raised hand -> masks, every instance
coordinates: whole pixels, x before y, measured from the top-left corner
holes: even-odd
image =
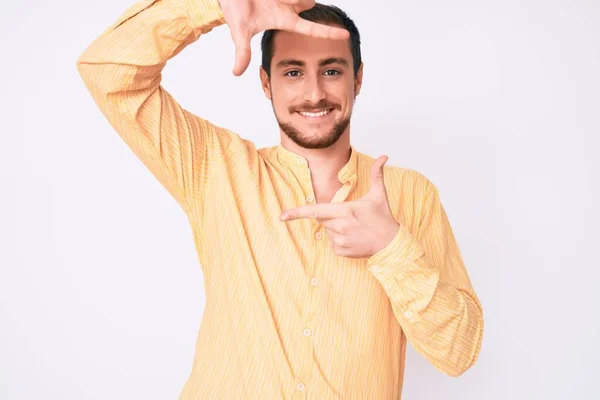
[[[323,203],[303,206],[283,212],[280,218],[283,221],[289,221],[301,218],[314,218],[324,225],[333,249],[337,255],[354,258],[368,258],[386,246],[398,232],[400,226],[393,217],[388,201],[383,179],[383,168],[387,160],[387,156],[382,156],[377,159],[371,168],[370,187],[366,195],[362,198],[353,202],[330,203]]]
[[[251,53],[250,43],[253,36],[260,32],[271,29],[289,31],[321,38],[336,39],[346,39],[350,36],[348,30],[316,23],[302,19],[297,14],[316,5],[314,0],[219,0],[219,2],[236,48],[235,65],[233,69],[233,74],[238,76],[244,73],[250,63]]]

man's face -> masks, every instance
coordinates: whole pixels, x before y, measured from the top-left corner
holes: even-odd
[[[266,95],[271,101],[276,118],[282,131],[300,147],[316,149],[330,147],[348,130],[354,99],[359,92],[362,81],[362,64],[359,70],[358,78],[354,79],[353,60],[348,40],[338,40],[320,39],[294,33],[281,31],[276,33],[275,38],[270,81],[265,72],[261,67],[261,81]]]

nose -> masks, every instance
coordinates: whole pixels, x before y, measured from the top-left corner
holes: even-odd
[[[324,90],[323,83],[318,77],[310,77],[305,80],[304,96],[304,100],[313,104],[317,104],[326,97],[326,91]]]

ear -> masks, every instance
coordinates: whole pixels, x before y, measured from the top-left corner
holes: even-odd
[[[270,100],[272,99],[270,80],[266,72],[262,66],[260,66],[259,69],[259,73],[262,87],[266,97]]]
[[[355,97],[359,95],[362,86],[363,72],[363,68],[364,64],[362,61],[358,71],[357,76],[355,79]]]

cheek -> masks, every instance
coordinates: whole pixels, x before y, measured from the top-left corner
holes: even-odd
[[[341,105],[342,108],[346,108],[350,107],[354,99],[354,87],[353,83],[343,82],[336,82],[330,84],[326,89],[329,98],[333,101]]]
[[[298,95],[294,91],[289,88],[283,88],[279,87],[275,90],[272,89],[271,93],[272,97],[272,101],[276,110],[280,112],[289,110],[290,105],[296,104],[298,100]]]
[[[275,113],[280,120],[287,120],[291,118],[292,113],[290,113],[290,109],[291,105],[296,104],[293,102],[286,98],[279,97],[275,97],[273,102],[273,106]]]

